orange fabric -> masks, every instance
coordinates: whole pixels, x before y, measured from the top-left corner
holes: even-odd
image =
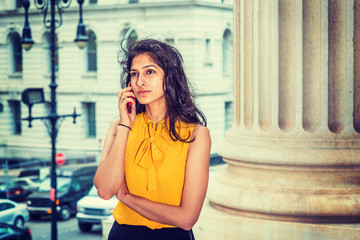
[[[125,176],[128,188],[130,193],[153,201],[176,206],[180,206],[185,174],[185,168],[189,143],[185,143],[180,141],[173,141],[169,135],[168,128],[165,120],[158,122],[155,127],[154,121],[149,120],[145,112],[137,115],[131,131],[129,135],[125,157]],[[152,229],[157,229],[165,227],[174,227],[167,225],[152,221],[142,216],[119,201],[113,213],[114,218],[119,224],[138,225],[146,226]],[[195,126],[192,124],[179,123],[181,128],[177,127],[178,132],[182,138],[186,138],[191,135]]]

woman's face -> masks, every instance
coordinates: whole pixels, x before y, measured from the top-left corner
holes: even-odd
[[[164,72],[162,68],[155,63],[147,53],[143,53],[134,57],[132,62],[130,71],[131,81],[131,86],[138,102],[142,104],[159,104],[161,105],[165,103],[165,97],[163,87],[164,76]]]

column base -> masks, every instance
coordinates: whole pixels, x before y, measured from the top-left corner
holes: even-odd
[[[196,240],[225,240],[223,239],[240,240],[307,240],[311,239],[322,240],[337,240],[339,239],[354,240],[360,239],[360,224],[314,224],[294,222],[278,221],[241,216],[234,214],[222,211],[212,206],[212,205],[209,201],[205,201],[199,220],[193,229]]]
[[[232,161],[224,158],[226,162],[231,162],[224,168],[216,172],[210,179],[209,187],[207,197],[213,205],[224,211],[247,217],[254,217],[271,220],[282,221],[290,221],[306,223],[360,223],[360,189],[358,185],[358,181],[360,174],[360,169],[358,165],[351,168],[332,167],[286,166],[247,163],[239,161]]]

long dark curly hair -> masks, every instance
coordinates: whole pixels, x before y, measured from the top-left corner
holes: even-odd
[[[166,117],[168,120],[169,136],[175,141],[177,140],[185,142],[189,142],[190,135],[184,140],[176,129],[179,125],[178,120],[188,124],[201,124],[206,126],[206,118],[200,109],[197,108],[194,102],[194,96],[191,85],[187,78],[183,68],[183,59],[178,50],[171,46],[158,40],[150,39],[146,39],[134,42],[126,49],[123,48],[117,59],[122,67],[121,79],[121,87],[123,88],[127,87],[131,79],[130,72],[133,59],[138,55],[146,53],[151,57],[153,61],[163,69],[164,73],[163,89],[166,99],[167,105]],[[136,106],[136,110],[137,114],[145,112],[145,106],[137,101]],[[119,59],[122,52],[123,54],[123,60]]]

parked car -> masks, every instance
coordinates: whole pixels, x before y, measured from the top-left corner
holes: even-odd
[[[29,168],[21,170],[18,177],[21,178],[26,177],[30,177],[33,179],[37,179],[41,181],[43,180],[50,175],[49,167],[43,167],[41,168]]]
[[[0,199],[9,199],[18,202],[25,201],[28,195],[24,188],[20,186],[17,186],[11,183],[8,184],[7,189],[5,183],[2,183],[0,186]]]
[[[27,209],[26,208],[26,204],[22,203],[17,203],[13,201],[5,199],[1,199],[0,202],[0,221],[1,223],[5,223],[19,227],[23,227],[25,223],[25,222],[29,220],[29,213]]]
[[[76,217],[78,221],[78,225],[79,229],[83,232],[87,232],[91,231],[93,225],[100,224],[102,220],[113,219],[112,213],[118,201],[115,196],[108,200],[103,200],[97,195],[97,191],[94,185],[87,195],[81,199],[77,203],[77,212]]]
[[[28,227],[24,227],[20,228],[13,225],[11,225],[4,223],[0,223],[0,240],[32,240],[32,236],[31,231]]]
[[[19,186],[23,188],[26,192],[27,196],[28,195],[33,192],[36,191],[39,186],[41,182],[40,179],[36,178],[28,177],[23,177],[21,178],[17,178],[11,181],[11,185],[15,186]]]
[[[57,212],[61,220],[68,220],[71,216],[71,214],[76,213],[76,205],[77,201],[87,194],[93,184],[93,179],[97,168],[97,164],[81,164],[77,165],[70,165],[64,166],[60,169],[58,169],[57,176],[57,196],[56,200],[57,208]],[[48,177],[39,186],[38,190],[28,196],[27,204],[31,219],[39,219],[41,216],[51,214],[51,200],[49,199],[49,195],[51,179]]]

